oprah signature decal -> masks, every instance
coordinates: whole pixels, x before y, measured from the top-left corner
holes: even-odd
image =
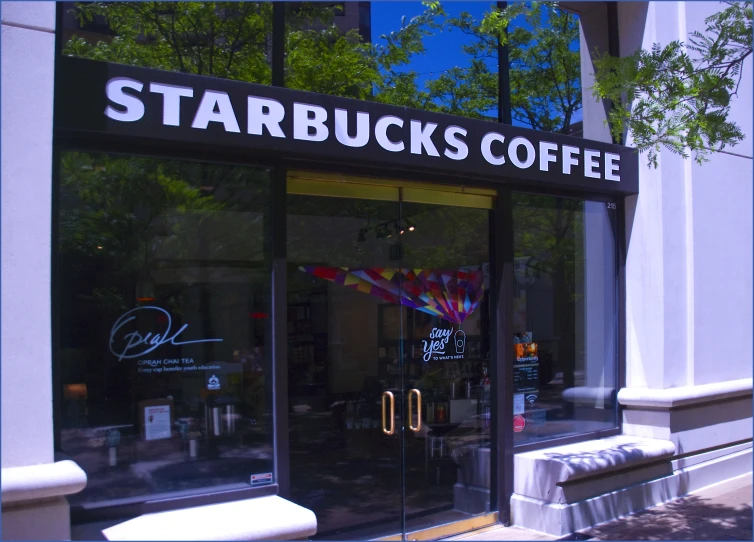
[[[222,339],[179,340],[179,336],[187,330],[188,324],[182,325],[177,331],[173,332],[172,327],[172,319],[169,313],[161,307],[149,306],[135,308],[125,313],[116,321],[111,330],[109,344],[111,353],[121,361],[125,359],[133,359],[148,354],[164,344],[170,344],[177,346],[200,343],[217,342],[222,342]],[[133,323],[136,318],[135,314],[139,311],[151,311],[159,313],[164,316],[166,320],[165,329],[157,332],[149,332],[143,335],[133,327]]]

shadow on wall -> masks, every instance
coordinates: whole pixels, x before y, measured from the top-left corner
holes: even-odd
[[[692,495],[615,520],[573,534],[560,540],[752,540],[752,511],[751,484],[735,491],[720,496],[714,499],[703,495]]]

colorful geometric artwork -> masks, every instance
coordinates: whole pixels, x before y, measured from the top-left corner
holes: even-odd
[[[484,284],[484,273],[481,268],[474,270],[447,270],[392,268],[362,268],[301,266],[300,270],[314,276],[382,299],[391,303],[400,304],[444,319],[452,324],[461,324],[479,305],[483,296]]]

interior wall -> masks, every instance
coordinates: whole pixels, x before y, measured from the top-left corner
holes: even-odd
[[[361,390],[364,376],[377,376],[378,330],[378,298],[338,285],[328,284],[328,373],[332,393],[340,393],[357,392]]]

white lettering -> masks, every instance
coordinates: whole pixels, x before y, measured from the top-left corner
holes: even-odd
[[[606,152],[604,155],[605,157],[605,180],[620,182],[619,167],[620,156],[616,154]]]
[[[248,96],[247,101],[248,114],[247,125],[247,133],[251,135],[263,135],[263,127],[266,127],[268,132],[272,137],[285,138],[285,135],[280,125],[285,116],[285,108],[281,103],[273,99],[254,97],[256,96]]]
[[[585,177],[592,178],[600,179],[601,177],[600,172],[594,169],[600,166],[598,160],[600,155],[599,151],[584,149],[584,173]]]
[[[521,169],[529,168],[535,162],[536,155],[534,147],[530,141],[523,137],[517,137],[512,139],[508,148],[508,156],[513,165]],[[521,161],[518,156],[517,151],[520,146],[523,146],[526,150],[527,155],[525,160]]]
[[[387,128],[392,125],[394,125],[402,128],[404,124],[403,120],[398,117],[388,115],[380,118],[375,125],[375,137],[379,145],[386,150],[392,152],[402,152],[405,148],[404,142],[400,141],[395,142],[389,139],[387,135]]]
[[[166,310],[155,306],[141,306],[130,310],[123,314],[115,323],[111,329],[110,336],[110,352],[120,360],[126,359],[133,359],[146,355],[162,345],[167,343],[177,346],[200,343],[215,342],[222,342],[222,339],[205,339],[185,341],[179,341],[178,337],[187,330],[189,324],[184,324],[176,331],[172,331],[172,318]],[[150,312],[153,319],[157,314],[165,319],[165,329],[158,333],[148,332],[144,336],[136,327],[136,312]],[[146,363],[152,366],[162,363],[157,361]]]
[[[579,153],[579,149],[576,147],[565,145],[563,145],[562,150],[562,172],[565,174],[571,174],[571,165],[578,165],[578,159],[573,157]]]
[[[143,85],[141,82],[128,78],[114,78],[108,81],[106,85],[106,94],[109,100],[125,108],[125,111],[120,111],[108,105],[105,110],[105,115],[114,120],[125,122],[132,122],[140,120],[144,114],[144,105],[139,98],[130,95],[123,92],[123,88],[129,88],[141,92]]]
[[[329,130],[324,123],[327,119],[327,112],[324,108],[314,105],[294,102],[293,107],[294,133],[293,139],[311,141],[325,141],[329,135]],[[315,129],[313,134],[309,132],[310,128]]]
[[[163,125],[172,126],[180,126],[180,97],[193,97],[193,88],[159,83],[150,83],[150,92],[163,95]]]
[[[369,139],[370,121],[369,114],[364,112],[356,112],[356,136],[350,137],[348,133],[348,110],[336,108],[334,114],[334,129],[337,140],[342,144],[351,147],[363,147],[368,143]]]
[[[505,137],[499,133],[493,132],[489,132],[483,136],[481,143],[481,151],[483,156],[487,162],[493,165],[501,165],[505,163],[505,159],[502,154],[498,156],[494,155],[491,150],[491,145],[494,140],[504,144]]]
[[[223,124],[225,131],[230,132],[240,133],[240,129],[228,94],[220,91],[206,90],[199,105],[192,124],[192,128],[203,129],[207,129],[209,122],[219,122]]]
[[[449,341],[452,329],[433,328],[429,336],[429,340],[422,340],[423,350],[424,353],[423,360],[428,363],[434,354],[445,354],[445,347]]]
[[[420,121],[410,120],[410,132],[411,136],[410,147],[410,152],[413,154],[422,154],[422,149],[423,147],[428,155],[438,157],[440,156],[431,139],[431,135],[438,125],[429,121],[423,128]]]
[[[444,137],[446,144],[450,146],[453,150],[445,149],[443,154],[447,157],[453,160],[464,160],[468,155],[468,147],[464,141],[458,137],[459,135],[466,136],[467,134],[467,130],[457,126],[450,126],[445,129]]]
[[[545,172],[549,171],[549,163],[553,163],[557,160],[557,156],[552,151],[557,151],[558,145],[554,143],[544,141],[540,141],[539,147],[540,153],[539,166],[540,170]]]

